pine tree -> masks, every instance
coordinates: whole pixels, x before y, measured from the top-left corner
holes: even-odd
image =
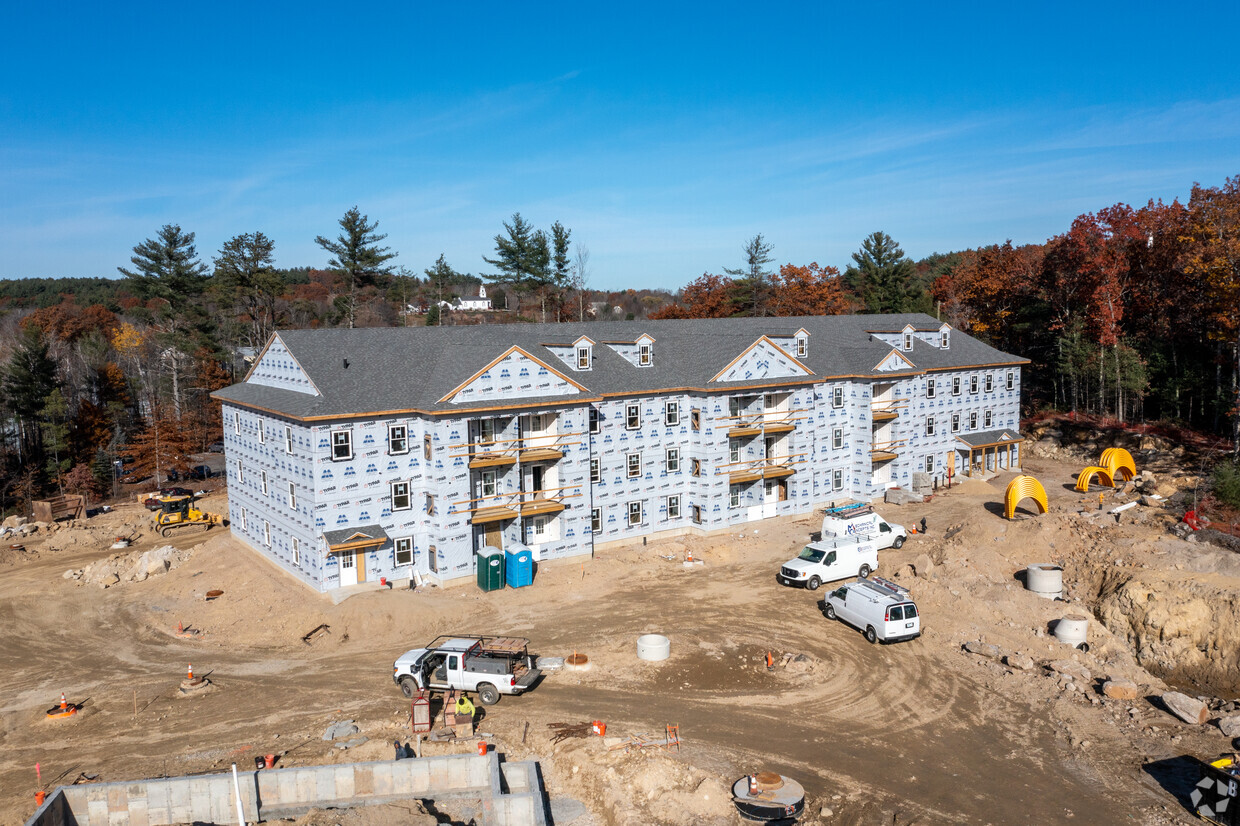
[[[878,231],[865,238],[860,250],[851,255],[856,265],[849,265],[844,274],[844,281],[852,293],[864,303],[866,310],[872,313],[902,313],[914,311],[921,293],[914,281],[916,271],[913,262],[907,259],[898,244],[884,232]]]
[[[551,259],[551,282],[554,292],[554,298],[557,322],[561,320],[561,311],[565,294],[572,285],[572,262],[570,256],[570,242],[571,230],[567,229],[557,220],[551,227],[552,254]]]
[[[284,290],[284,280],[274,267],[274,242],[259,231],[235,236],[224,244],[214,262],[215,287],[237,305],[250,320],[250,346],[263,347],[276,325],[275,301]]]
[[[518,212],[513,215],[511,223],[504,222],[505,234],[497,234],[494,239],[496,247],[496,258],[482,257],[485,262],[497,267],[518,294],[539,290],[546,284],[551,256],[547,235],[542,231],[534,229]]]
[[[774,247],[765,241],[763,235],[759,232],[745,246],[746,264],[743,268],[732,269],[724,268],[725,273],[733,277],[734,302],[739,315],[752,316],[769,316],[768,300],[771,292],[771,279],[774,273],[766,268],[774,259],[771,253]]]
[[[345,272],[348,279],[349,291],[340,308],[351,329],[355,326],[358,288],[373,284],[376,276],[390,274],[391,268],[384,264],[399,254],[390,252],[390,247],[378,246],[388,235],[374,233],[379,222],[369,223],[368,216],[362,215],[355,205],[339,221],[342,232],[334,241],[319,235],[315,239],[316,244],[333,256],[328,263],[328,267]]]
[[[127,277],[140,297],[161,299],[167,302],[174,314],[181,314],[194,303],[206,284],[207,267],[197,259],[194,232],[185,233],[177,224],[167,224],[161,228],[155,239],[148,239],[133,248],[135,254],[130,258],[135,270],[118,267],[118,271]]]

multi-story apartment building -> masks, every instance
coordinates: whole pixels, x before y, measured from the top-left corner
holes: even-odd
[[[213,394],[222,402],[232,534],[318,591],[418,573],[445,583],[473,576],[476,549],[526,544],[542,560],[590,553],[599,545],[651,535],[711,531],[778,515],[808,513],[824,503],[871,498],[924,472],[940,481],[981,461],[992,468],[1017,465],[1021,358],[1003,353],[924,314],[897,315],[285,331],[274,334],[243,381]]]

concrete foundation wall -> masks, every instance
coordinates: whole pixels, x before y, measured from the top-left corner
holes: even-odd
[[[505,795],[497,755],[455,755],[418,759],[238,772],[243,812],[248,822],[300,815],[312,808],[370,805],[405,799],[442,799],[467,796],[481,798],[486,824],[545,824],[542,793],[533,764],[515,764],[507,773],[519,779],[513,796]],[[237,820],[232,773],[59,787],[25,826],[110,826],[117,823],[144,826],[197,823],[235,824]]]

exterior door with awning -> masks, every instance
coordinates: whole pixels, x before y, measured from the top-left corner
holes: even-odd
[[[365,556],[368,551],[373,551],[389,542],[389,537],[380,525],[368,525],[357,528],[349,528],[323,532],[329,554],[336,555],[338,562],[339,580],[338,587],[345,587],[366,581],[365,566]]]

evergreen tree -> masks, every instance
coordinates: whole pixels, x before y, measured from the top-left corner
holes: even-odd
[[[434,265],[424,271],[430,285],[435,291],[436,301],[442,300],[444,290],[461,281],[464,276],[452,268],[446,261],[445,256],[441,253]]]
[[[41,418],[47,399],[57,386],[57,363],[49,353],[49,346],[41,331],[34,327],[24,327],[19,335],[17,345],[3,373],[3,380],[0,384],[0,399],[16,426],[19,461],[30,470],[39,466],[44,456]]]
[[[235,236],[224,244],[214,262],[215,287],[231,301],[235,303],[250,320],[249,345],[262,348],[276,326],[276,300],[285,288],[284,280],[274,266],[274,242],[259,231]]]
[[[745,246],[746,266],[736,269],[724,269],[734,280],[734,299],[739,315],[752,316],[769,316],[768,300],[771,292],[771,280],[774,272],[765,268],[775,259],[771,254],[773,246],[765,241],[763,235],[759,232]]]
[[[441,322],[441,309],[439,303],[433,303],[428,310],[426,317],[426,326],[440,326]]]
[[[551,284],[554,291],[554,296],[557,322],[561,320],[560,316],[565,294],[572,285],[572,262],[570,256],[570,242],[571,230],[567,229],[558,220],[551,226],[551,242],[552,246],[551,265]]]
[[[519,213],[514,213],[511,223],[504,222],[505,234],[496,234],[495,239],[496,258],[483,257],[484,261],[498,268],[505,278],[512,283],[513,290],[520,294],[539,289],[547,282],[550,251],[546,234],[540,230],[536,231]]]
[[[848,267],[843,275],[845,283],[853,294],[864,304],[867,311],[873,313],[902,313],[914,311],[922,304],[922,293],[915,281],[916,270],[913,262],[907,259],[898,244],[884,232],[878,231],[864,239],[861,249],[851,255],[855,264]]]
[[[148,239],[133,248],[135,254],[130,258],[135,270],[118,267],[140,297],[161,299],[167,302],[174,315],[179,315],[195,304],[206,283],[208,269],[197,257],[194,232],[184,233],[179,225],[167,224],[162,227],[155,239]]]
[[[369,223],[368,216],[362,215],[355,205],[339,221],[342,232],[334,241],[319,235],[315,239],[316,244],[333,256],[328,262],[329,267],[344,272],[348,279],[349,294],[339,306],[351,329],[355,326],[358,288],[374,284],[376,276],[390,274],[391,270],[385,263],[399,254],[390,252],[390,248],[378,246],[388,235],[374,233],[379,222]]]

